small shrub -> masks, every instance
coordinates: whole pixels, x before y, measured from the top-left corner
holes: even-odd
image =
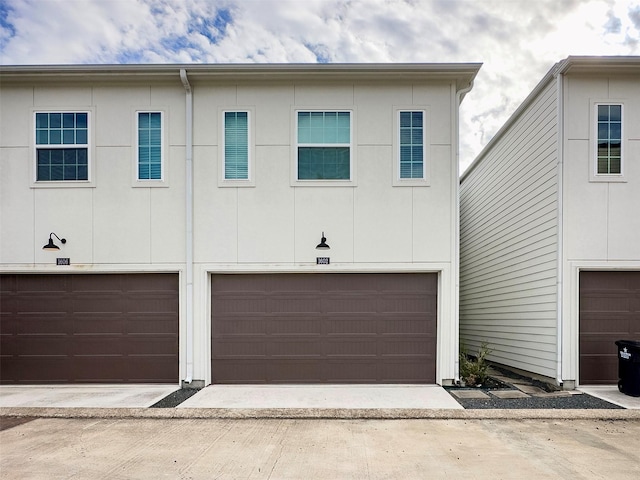
[[[476,357],[470,356],[467,352],[464,346],[461,346],[459,358],[460,362],[460,378],[466,382],[467,386],[478,386],[484,384],[487,380],[488,376],[487,373],[489,366],[487,362],[486,357],[490,354],[492,350],[488,348],[488,344],[484,341],[481,345]]]

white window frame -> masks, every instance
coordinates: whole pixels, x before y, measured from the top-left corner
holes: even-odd
[[[218,150],[218,187],[255,187],[255,142],[254,138],[255,124],[255,107],[251,106],[231,106],[229,107],[220,107],[218,110],[218,117],[220,124],[218,129],[219,133]],[[248,124],[248,179],[225,179],[226,162],[225,153],[225,114],[229,112],[246,112],[248,116],[247,122]]]
[[[354,106],[349,106],[348,108],[335,106],[309,107],[296,106],[292,107],[293,125],[291,136],[291,186],[346,186],[348,187],[357,185],[356,150],[356,110]],[[348,112],[350,115],[350,143],[348,144],[350,155],[350,179],[328,179],[314,180],[298,179],[298,146],[304,146],[311,147],[316,146],[320,147],[327,146],[348,146],[342,144],[298,144],[298,112]]]
[[[133,134],[132,187],[169,187],[169,177],[168,132],[168,117],[167,113],[168,109],[166,107],[156,108],[146,106],[133,109]],[[161,179],[141,179],[138,177],[139,173],[138,169],[139,157],[139,133],[138,129],[139,125],[139,113],[160,113],[162,129],[161,132],[162,139],[161,144]]]
[[[31,126],[30,139],[32,160],[30,163],[30,170],[31,188],[80,188],[95,187],[94,161],[95,155],[95,132],[93,126],[95,119],[95,108],[64,106],[66,107],[53,107],[37,108],[35,107],[31,109]],[[55,180],[51,181],[43,180],[37,180],[37,163],[38,149],[43,148],[51,149],[52,148],[65,148],[65,144],[55,145],[40,145],[36,143],[36,113],[87,113],[87,180]],[[78,143],[72,146],[67,144],[66,147],[77,148]]]
[[[430,131],[431,125],[429,107],[420,105],[415,105],[411,106],[394,106],[394,112],[393,153],[394,157],[393,166],[393,186],[406,186],[410,187],[421,186],[430,186],[430,179],[431,175],[430,168]],[[423,178],[400,178],[400,172],[401,167],[400,158],[400,116],[402,112],[423,112]]]
[[[596,100],[592,101],[590,124],[591,137],[589,140],[590,145],[589,166],[589,178],[591,182],[607,182],[611,183],[620,182],[626,182],[625,172],[626,160],[626,145],[625,130],[626,124],[625,101],[616,99],[606,99],[604,100]],[[602,105],[621,105],[621,173],[617,174],[606,174],[598,173],[598,107]]]

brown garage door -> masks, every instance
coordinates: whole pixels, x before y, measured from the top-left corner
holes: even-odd
[[[4,384],[27,383],[173,383],[178,381],[178,274],[131,274],[57,275],[0,275],[0,379]]]
[[[212,383],[435,383],[436,324],[437,320],[437,274],[262,274],[258,275],[213,275],[212,280]]]
[[[640,340],[640,272],[580,272],[580,351],[580,384],[616,384],[618,377],[618,365],[616,341],[623,339]]]

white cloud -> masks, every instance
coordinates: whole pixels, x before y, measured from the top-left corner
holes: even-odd
[[[490,139],[553,64],[569,55],[639,54],[640,50],[640,0],[245,0],[5,0],[0,7],[0,63],[5,64],[209,62],[213,63],[250,62],[485,62],[472,92],[466,97],[461,110],[461,161],[464,168]]]

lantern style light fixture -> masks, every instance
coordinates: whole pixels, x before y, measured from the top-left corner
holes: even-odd
[[[321,250],[326,250],[330,249],[330,247],[326,242],[326,238],[324,234],[324,232],[322,232],[321,242],[316,247],[316,249]]]
[[[66,244],[66,240],[67,239],[58,237],[55,233],[51,232],[49,238],[48,242],[44,247],[43,245],[43,250],[59,250],[60,248],[53,241],[51,236],[55,236],[62,244]]]

